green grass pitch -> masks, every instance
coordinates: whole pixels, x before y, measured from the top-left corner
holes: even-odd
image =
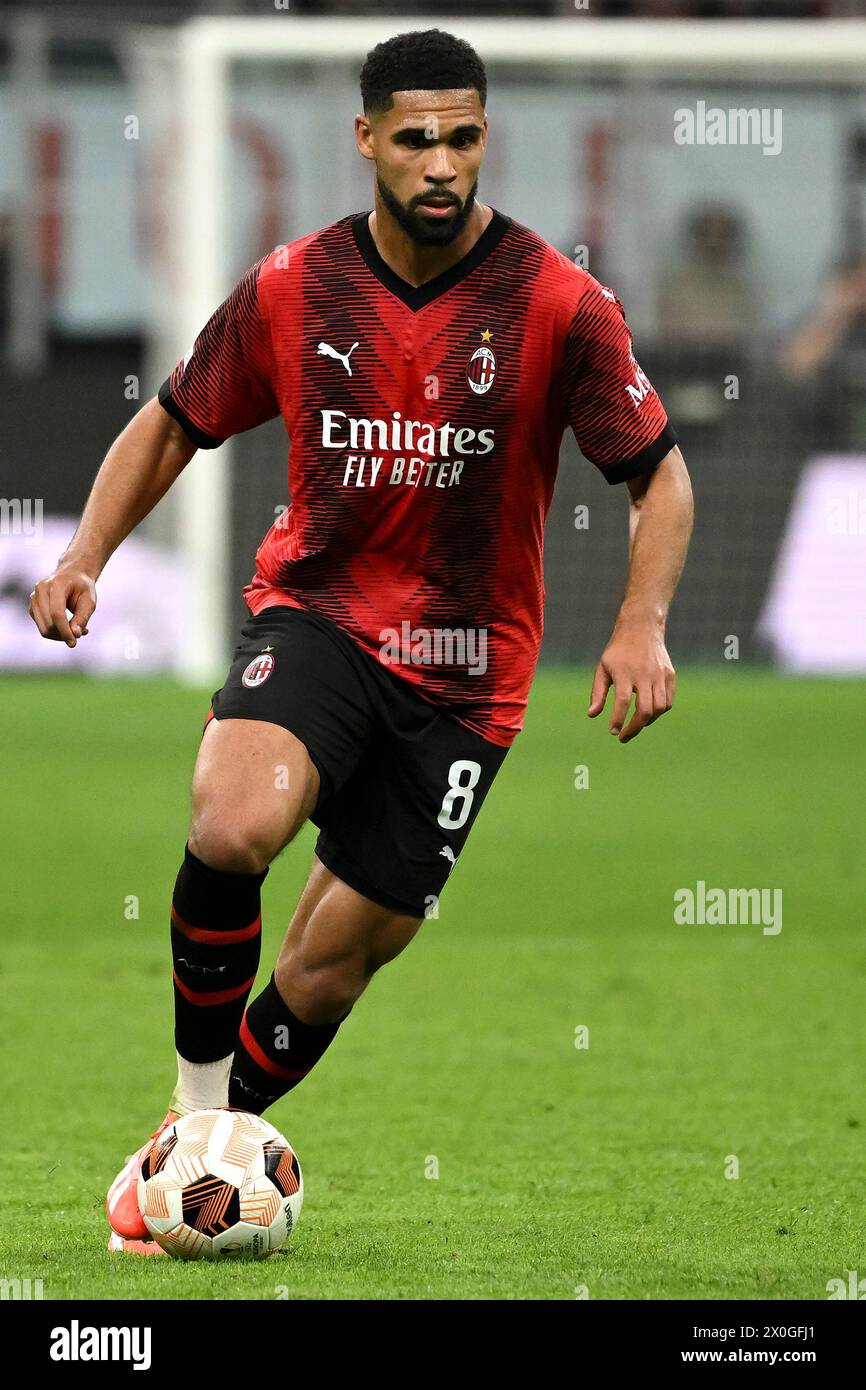
[[[161,1118],[174,1077],[167,925],[169,895],[185,839],[189,779],[207,698],[166,683],[4,678],[3,843],[7,867],[0,965],[5,1003],[0,1276],[42,1279],[45,1298],[416,1298],[573,1299],[583,1285],[591,1299],[824,1299],[828,1280],[866,1267],[862,1217],[866,950],[863,933],[862,683],[781,678],[735,669],[681,671],[677,709],[625,748],[587,718],[589,672],[543,669],[535,686],[527,724],[490,796],[440,908],[405,954],[379,974],[315,1073],[268,1114],[298,1147],[307,1194],[300,1226],[284,1252],[260,1264],[199,1265],[107,1255],[103,1194],[120,1163]],[[672,894],[703,879],[709,886],[783,889],[783,931],[770,937],[757,926],[676,925]],[[265,884],[264,981],[312,856],[309,829],[277,862]],[[574,789],[576,766],[588,766],[589,789]],[[589,1028],[589,1048],[575,1048],[575,1028]],[[131,894],[140,902],[137,921],[124,915]]]

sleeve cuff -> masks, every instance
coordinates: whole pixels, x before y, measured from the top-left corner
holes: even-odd
[[[601,470],[608,484],[617,484],[639,476],[655,468],[677,443],[677,437],[671,425],[667,423],[655,440],[627,459]]]
[[[161,384],[158,393],[158,400],[167,413],[179,423],[185,432],[198,448],[211,449],[221,446],[226,440],[209,435],[203,431],[188,417],[175,400],[171,392],[171,376]]]

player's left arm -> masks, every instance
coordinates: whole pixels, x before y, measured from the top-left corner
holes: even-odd
[[[664,641],[668,611],[685,562],[693,521],[693,503],[690,479],[680,449],[674,446],[653,470],[628,480],[630,561],[625,594],[611,636],[596,668],[588,713],[593,718],[602,712],[611,686],[615,691],[609,730],[624,744],[637,736],[641,730],[673,706],[676,686],[675,672]],[[636,702],[631,719],[626,722],[633,694]]]
[[[692,527],[692,493],[687,471],[662,403],[634,355],[632,334],[617,294],[588,275],[567,330],[559,383],[563,410],[583,454],[611,484],[627,484],[630,502],[630,563],[626,592],[610,639],[597,665],[588,714],[594,718],[603,711],[611,685],[615,691],[610,730],[625,744],[673,704],[676,677],[664,643],[667,614],[684,562]],[[634,715],[627,721],[632,696],[636,698]]]

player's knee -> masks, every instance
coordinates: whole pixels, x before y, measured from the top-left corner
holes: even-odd
[[[192,853],[209,867],[228,873],[253,874],[261,873],[270,863],[279,851],[280,845],[272,843],[266,834],[227,820],[223,823],[193,822],[189,836],[189,846]]]

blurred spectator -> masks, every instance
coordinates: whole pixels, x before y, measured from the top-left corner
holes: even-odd
[[[690,349],[733,347],[750,335],[756,324],[758,311],[753,280],[744,267],[746,248],[745,230],[741,217],[725,204],[706,204],[693,209],[685,223],[682,254],[663,281],[660,311],[660,330],[663,341]]]
[[[781,372],[794,388],[810,434],[827,450],[866,451],[866,252],[861,251],[845,259],[831,274],[824,287],[814,310],[801,320],[783,343],[779,357]]]
[[[660,286],[658,353],[671,412],[683,425],[712,426],[719,423],[726,409],[721,383],[732,374],[742,374],[752,359],[758,331],[759,300],[753,280],[745,268],[746,240],[742,217],[724,204],[706,204],[695,207],[685,219],[679,252],[671,258],[672,269],[663,276]]]

